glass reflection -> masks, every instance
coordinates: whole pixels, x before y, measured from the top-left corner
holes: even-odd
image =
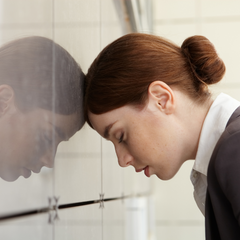
[[[33,173],[39,173],[43,166],[53,168],[55,155],[58,144],[62,141],[66,141],[78,131],[82,127],[84,123],[82,111],[83,81],[84,76],[79,66],[66,50],[51,40],[43,37],[34,36],[15,40],[6,44],[0,48],[0,140],[1,144],[0,157],[0,177],[7,181],[15,181],[20,176],[27,178]]]

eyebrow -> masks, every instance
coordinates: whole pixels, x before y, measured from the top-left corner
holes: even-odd
[[[104,138],[107,138],[105,139],[109,138],[109,132],[112,127],[116,122],[114,122],[105,127],[104,133],[103,137],[104,135]]]

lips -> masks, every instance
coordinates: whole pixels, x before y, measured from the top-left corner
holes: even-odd
[[[137,173],[143,171],[145,169],[143,168],[141,169],[137,169],[135,170]]]
[[[39,169],[32,169],[32,172],[36,173],[40,173],[41,169],[42,168],[37,168]]]
[[[29,178],[31,175],[31,171],[28,169],[23,167],[22,170],[22,174],[24,178]]]
[[[150,177],[149,168],[149,166],[145,166],[147,167],[141,169],[137,169],[135,170],[137,173],[143,171],[144,171],[144,174],[148,177]]]
[[[144,168],[144,173],[149,179],[150,175],[149,170],[149,166],[148,166]]]

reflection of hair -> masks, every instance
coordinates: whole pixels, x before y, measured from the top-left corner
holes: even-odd
[[[84,76],[79,66],[66,50],[51,40],[43,37],[33,36],[15,40],[6,44],[0,48],[0,84],[6,84],[12,87],[15,93],[17,106],[22,110],[29,110],[37,107],[53,111],[60,114],[68,115],[80,111],[82,102],[83,80]]]
[[[132,33],[124,36],[116,40],[105,48],[92,63],[86,76],[85,87],[85,116],[88,122],[87,112],[90,111],[96,114],[100,114],[123,106],[127,104],[142,104],[146,101],[148,87],[151,82],[158,80],[162,81],[169,85],[173,85],[187,94],[193,99],[198,102],[203,102],[210,96],[207,86],[209,84],[213,84],[221,80],[225,72],[225,68],[224,64],[217,54],[212,44],[204,36],[194,36],[185,40],[181,48],[174,44],[160,37],[152,35],[136,33]]]

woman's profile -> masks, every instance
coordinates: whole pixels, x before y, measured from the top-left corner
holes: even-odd
[[[38,173],[43,166],[49,167],[53,167],[55,154],[58,144],[62,141],[66,141],[81,128],[84,123],[82,109],[83,87],[83,80],[84,76],[78,64],[70,55],[67,51],[53,41],[44,37],[34,36],[15,40],[6,44],[0,48],[0,140],[1,144],[0,157],[0,177],[7,181],[14,181],[20,176],[27,178],[33,173]]]
[[[123,36],[107,46],[97,57],[90,67],[86,76],[85,87],[85,101],[84,105],[85,119],[100,135],[113,143],[118,159],[119,165],[123,167],[133,166],[137,172],[143,171],[148,178],[155,173],[159,179],[166,180],[171,179],[178,171],[184,162],[191,159],[195,160],[191,176],[191,180],[194,186],[194,197],[199,208],[206,217],[206,239],[240,239],[240,192],[237,188],[240,174],[240,153],[238,145],[240,138],[240,102],[225,94],[221,94],[213,99],[209,90],[208,86],[219,82],[225,74],[225,65],[218,55],[212,43],[206,38],[202,36],[193,36],[186,39],[180,47],[161,37],[146,34],[134,33]]]

